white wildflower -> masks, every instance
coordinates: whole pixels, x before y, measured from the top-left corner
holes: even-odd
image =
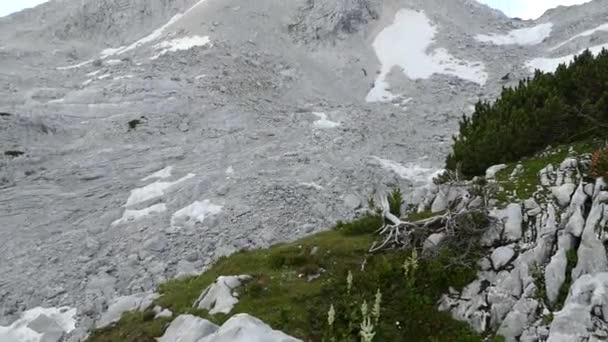
[[[347,277],[347,294],[351,295],[350,294],[352,287],[353,279],[353,275],[351,271],[349,269]]]
[[[371,317],[365,317],[360,326],[360,328],[361,342],[372,342],[376,334],[374,331],[374,326],[371,321]]]
[[[376,294],[375,296],[375,300],[374,305],[372,309],[372,316],[375,320],[375,324],[378,324],[380,316],[381,305],[382,295],[380,291],[380,289],[378,289]]]
[[[335,322],[335,309],[332,303],[328,312],[328,322],[330,327],[332,327],[334,322]]]
[[[362,305],[361,306],[361,312],[363,317],[367,317],[368,315],[368,305],[366,301],[363,301]]]

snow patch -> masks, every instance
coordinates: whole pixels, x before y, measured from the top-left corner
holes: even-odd
[[[103,74],[105,75],[98,76],[97,79],[100,80],[101,80],[111,77],[111,74]]]
[[[163,203],[157,204],[144,209],[138,210],[132,210],[126,209],[121,218],[113,222],[112,221],[112,225],[119,225],[141,219],[152,214],[165,212],[167,209],[166,205]]]
[[[584,49],[575,54],[554,58],[536,58],[525,63],[527,67],[532,72],[538,69],[544,72],[555,72],[560,64],[568,64],[574,60],[574,57],[584,52],[586,50]],[[604,48],[608,48],[608,44],[603,44],[589,48],[590,52],[595,55],[599,54]]]
[[[555,50],[573,41],[578,38],[592,35],[597,32],[602,31],[608,31],[608,24],[604,24],[597,27],[583,32],[578,34],[563,42],[549,49],[551,50]]]
[[[82,86],[86,86],[90,84],[94,81],[93,79],[89,79],[85,81],[82,83]]]
[[[120,55],[135,49],[143,45],[147,44],[156,40],[161,37],[165,30],[172,25],[182,18],[183,14],[179,13],[174,16],[166,23],[164,25],[157,29],[147,36],[144,37],[128,46],[114,49],[106,49],[102,51],[102,58],[106,58],[112,55]]]
[[[68,307],[54,308],[46,308],[38,307],[27,311],[22,314],[20,319],[16,321],[9,326],[0,326],[0,341],[37,342],[42,342],[43,334],[35,331],[27,326],[41,316],[45,316],[56,323],[58,327],[62,329],[67,334],[74,330],[76,325],[76,321],[75,317],[78,309]]]
[[[114,81],[125,79],[130,79],[134,77],[134,75],[130,75],[130,74],[128,75],[124,75],[118,76],[113,78],[113,82]]]
[[[319,112],[313,112],[312,114],[318,117],[320,119],[315,121],[314,120],[313,124],[316,128],[323,129],[328,129],[335,128],[341,125],[339,124],[341,123],[334,122],[329,120],[327,114]]]
[[[303,182],[299,184],[307,188],[314,189],[320,191],[324,190],[324,187],[314,182]]]
[[[101,58],[104,59],[114,55],[119,55],[133,50],[141,46],[152,42],[160,38],[167,29],[178,21],[187,14],[192,11],[197,7],[204,3],[207,0],[200,0],[200,1],[183,13],[179,13],[172,17],[169,21],[159,28],[155,30],[147,36],[127,46],[123,46],[116,48],[110,48],[104,49],[101,53]]]
[[[55,68],[58,70],[67,70],[79,68],[89,64],[93,62],[93,60],[88,60],[81,63],[69,66]]]
[[[59,104],[64,102],[66,100],[63,98],[59,99],[57,99],[51,100],[46,103],[50,104]]]
[[[182,221],[198,223],[203,223],[206,218],[219,214],[222,211],[223,207],[218,205],[212,204],[208,199],[203,201],[197,201],[186,207],[181,209],[173,214],[171,221],[171,225],[172,227],[176,226],[178,221]]]
[[[532,27],[513,30],[506,34],[488,34],[490,35],[480,34],[475,37],[476,41],[491,43],[495,45],[536,45],[542,43],[544,39],[550,36],[553,28],[553,23],[545,23]]]
[[[191,49],[192,48],[202,46],[209,44],[210,40],[209,36],[202,36],[194,35],[196,36],[178,38],[168,41],[164,41],[154,46],[155,50],[162,50],[157,54],[149,59],[154,60],[161,56],[170,52],[174,52]]]
[[[109,59],[111,60],[107,60],[105,63],[111,66],[120,64],[121,62],[122,64],[122,61],[118,59]]]
[[[97,70],[86,74],[86,76],[91,77],[92,77],[102,72],[102,70]]]
[[[429,53],[426,51],[433,42],[437,29],[424,13],[406,9],[402,9],[397,12],[393,24],[385,28],[375,39],[373,46],[382,66],[381,71],[376,80],[374,86],[367,96],[366,102],[385,102],[390,101],[399,96],[391,94],[389,85],[386,79],[393,68],[397,67],[401,69],[405,75],[411,79],[426,79],[437,73],[451,75],[482,85],[486,83],[488,75],[485,71],[485,66],[480,62],[469,62],[460,60],[453,56],[444,48],[438,48]]]
[[[189,174],[174,182],[156,182],[148,185],[142,188],[138,188],[131,191],[131,194],[126,203],[125,206],[126,207],[132,206],[163,195],[165,191],[172,187],[189,179],[195,177],[195,174]]]
[[[146,181],[154,179],[161,179],[168,178],[172,175],[173,167],[174,166],[168,166],[163,169],[156,172],[140,180],[145,181]]]
[[[421,182],[427,183],[431,181],[438,174],[437,170],[423,167],[419,165],[411,163],[404,165],[394,161],[377,157],[372,157],[377,161],[378,161],[381,167],[385,169],[393,172],[397,174],[401,178],[416,182]]]
[[[225,173],[229,176],[234,175],[235,171],[233,167],[231,166],[230,166],[226,169]]]

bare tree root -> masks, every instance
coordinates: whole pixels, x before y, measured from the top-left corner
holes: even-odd
[[[412,222],[404,221],[390,213],[388,200],[385,195],[379,199],[385,224],[375,232],[380,236],[379,240],[374,242],[369,250],[370,254],[381,250],[415,248],[419,248],[431,234],[440,233],[445,233],[448,241],[455,248],[463,252],[461,263],[465,263],[470,254],[478,250],[480,237],[487,228],[490,221],[486,208],[456,210],[459,200],[455,200],[445,212],[429,218]],[[460,264],[455,258],[454,263]]]

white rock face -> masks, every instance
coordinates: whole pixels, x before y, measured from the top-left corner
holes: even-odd
[[[58,342],[61,338],[74,330],[76,325],[76,309],[66,307],[58,308],[47,308],[37,307],[23,313],[20,318],[9,326],[0,326],[0,342]]]
[[[493,179],[495,178],[497,173],[507,168],[507,165],[505,164],[501,164],[499,165],[495,165],[488,168],[485,175],[486,179]]]
[[[218,326],[204,319],[191,315],[180,315],[169,326],[162,337],[158,338],[158,342],[198,342],[202,339],[214,333],[218,330]]]
[[[502,220],[504,224],[504,238],[507,242],[511,242],[520,240],[523,236],[522,227],[523,216],[521,206],[515,203],[511,203],[504,210],[500,210],[495,214],[497,218]]]
[[[130,311],[143,310],[149,307],[156,298],[158,298],[158,294],[154,293],[141,293],[135,295],[119,297],[113,300],[108,309],[101,317],[96,324],[96,328],[103,328],[119,321],[123,313]]]
[[[222,313],[227,314],[231,311],[235,304],[238,303],[238,298],[233,296],[234,290],[235,289],[241,286],[244,281],[251,279],[251,276],[245,275],[238,276],[221,276],[211,285],[205,289],[198,299],[194,304],[194,307],[201,309],[209,310],[210,314]]]
[[[208,321],[198,317],[190,315],[180,315],[173,321],[162,337],[158,339],[158,342],[301,342],[301,341],[273,329],[260,320],[247,314],[237,314],[227,321],[220,327]]]
[[[299,340],[287,335],[282,332],[274,330],[260,320],[247,314],[239,314],[234,316],[227,321],[213,334],[202,339],[198,342],[302,342]]]
[[[494,250],[491,255],[492,264],[495,270],[499,270],[505,267],[512,260],[515,255],[515,252],[511,246],[503,246],[505,247],[500,247]]]
[[[444,233],[434,233],[436,234],[431,234],[426,240],[423,245],[423,251],[429,251],[434,249],[437,247],[446,239],[447,235]]]
[[[608,338],[608,299],[606,290],[608,285],[608,259],[604,245],[608,238],[605,231],[608,226],[608,194],[605,183],[600,179],[591,184],[585,184],[574,170],[581,167],[577,158],[567,158],[556,171],[549,167],[539,174],[540,179],[547,181],[533,199],[524,200],[522,215],[521,204],[512,203],[506,208],[491,213],[500,222],[484,235],[484,245],[496,247],[478,263],[481,269],[476,280],[459,293],[452,290],[441,299],[438,309],[449,311],[454,318],[465,321],[477,331],[486,332],[494,329],[509,342],[568,341],[599,341]],[[559,295],[569,275],[576,284],[570,287],[570,293],[563,310],[559,312],[550,311],[558,303]],[[543,276],[548,305],[538,299],[538,276]],[[577,257],[576,265],[569,264],[568,254],[575,252]],[[556,316],[552,324],[545,323],[546,315]],[[580,181],[578,187],[573,184]]]
[[[571,197],[574,192],[576,188],[576,185],[571,183],[567,183],[560,186],[551,188],[552,193],[555,198],[560,206],[565,207],[569,205]]]
[[[608,294],[605,289],[608,288],[608,273],[596,273],[594,274],[586,274],[580,277],[573,285],[567,298],[563,309],[556,313],[553,321],[550,327],[550,334],[548,342],[563,342],[580,341],[588,339],[595,333],[608,333],[606,326],[602,327],[594,326],[593,322],[598,320],[605,320],[608,313]]]

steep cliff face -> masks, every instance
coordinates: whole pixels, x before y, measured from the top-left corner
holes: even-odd
[[[22,311],[42,305],[79,307],[86,330],[117,296],[153,290],[158,283],[179,273],[185,259],[198,271],[221,256],[243,248],[258,247],[303,236],[351,216],[379,186],[400,186],[405,190],[425,182],[441,166],[459,117],[470,112],[477,99],[494,99],[500,89],[530,75],[535,67],[549,71],[587,46],[598,52],[608,41],[605,17],[608,10],[604,1],[552,11],[536,21],[513,20],[474,1],[370,0],[317,1],[231,0],[78,1],[56,0],[0,20],[0,201],[0,230],[5,238],[0,241],[0,326],[12,322]]]

